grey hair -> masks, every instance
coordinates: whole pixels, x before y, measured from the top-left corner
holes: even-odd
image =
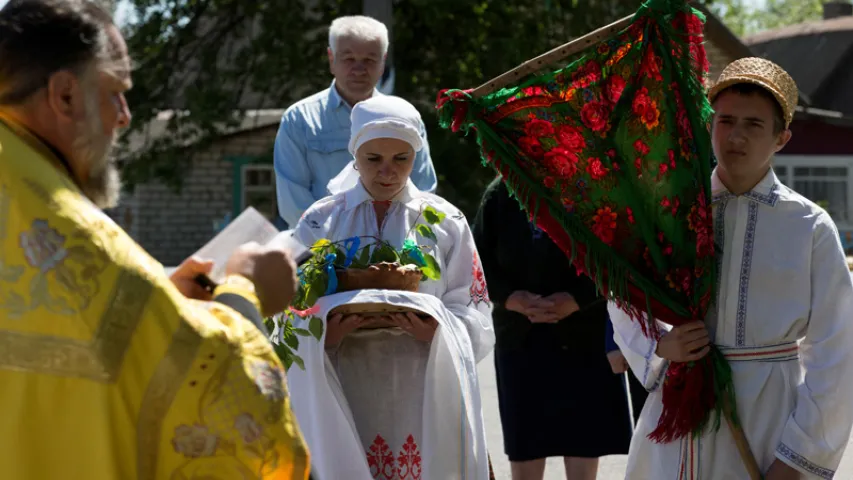
[[[338,39],[343,38],[352,38],[365,41],[372,41],[379,40],[381,45],[383,57],[387,53],[389,42],[387,27],[381,22],[371,17],[359,15],[355,16],[345,16],[337,18],[331,23],[329,31],[329,47],[334,55],[336,52]]]
[[[0,71],[0,105],[19,105],[46,86],[51,76],[58,71],[67,70],[81,76],[93,67],[107,65],[112,57],[106,28],[113,25],[111,16],[93,2],[86,0],[11,0],[0,12]]]

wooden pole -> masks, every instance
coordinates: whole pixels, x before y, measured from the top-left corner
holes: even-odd
[[[607,39],[630,25],[634,17],[632,14],[547,52],[523,63],[511,70],[504,73],[481,85],[472,91],[472,96],[476,98],[489,94],[541,69],[558,62],[585,49],[589,46]],[[728,399],[724,396],[724,414],[728,426],[733,436],[740,456],[746,468],[751,480],[762,480],[763,476],[755,458],[751,451],[743,429],[732,421],[733,408]]]
[[[735,425],[732,419],[734,411],[732,406],[728,398],[724,396],[723,401],[723,409],[727,424],[734,438],[735,443],[742,461],[749,475],[750,480],[762,480],[763,476],[755,458],[751,451],[747,439],[743,430],[740,425]]]
[[[591,45],[609,38],[620,31],[629,26],[634,17],[633,13],[619,20],[576,39],[525,62],[513,69],[492,79],[473,90],[472,96],[476,98],[489,94],[541,69],[555,63],[583,50]]]
[[[521,78],[569,57],[583,50],[591,45],[607,39],[630,25],[634,17],[632,14],[567,43],[525,62],[513,69],[481,85],[472,91],[472,96],[476,98],[489,94]],[[690,4],[695,0],[686,0],[685,3]]]

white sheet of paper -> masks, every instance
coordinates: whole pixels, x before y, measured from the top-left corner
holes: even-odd
[[[193,255],[215,262],[209,278],[218,283],[224,279],[225,267],[228,260],[235,250],[241,245],[251,242],[283,248],[288,251],[295,261],[299,262],[309,251],[308,247],[302,245],[293,238],[291,230],[281,232],[259,212],[252,207],[248,207],[212,239]]]

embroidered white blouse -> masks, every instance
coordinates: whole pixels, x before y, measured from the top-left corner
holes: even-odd
[[[360,182],[354,187],[319,201],[307,210],[295,228],[295,238],[307,246],[321,239],[338,241],[357,236],[379,237],[400,249],[407,238],[416,239],[418,244],[436,247],[431,252],[441,269],[441,279],[423,281],[418,292],[436,297],[450,313],[450,321],[457,323],[456,331],[467,332],[460,340],[462,355],[449,363],[441,361],[430,366],[431,346],[397,330],[386,329],[358,331],[345,337],[338,347],[327,351],[363,447],[371,477],[383,479],[422,478],[411,473],[415,470],[420,476],[427,411],[434,411],[435,405],[424,405],[425,387],[429,389],[430,382],[425,380],[428,374],[456,378],[455,372],[433,372],[438,364],[466,371],[464,376],[476,378],[476,363],[488,354],[494,343],[490,301],[476,248],[465,216],[448,202],[433,194],[421,192],[409,181],[403,191],[394,198],[382,224],[378,226],[372,198]],[[446,215],[439,224],[431,225],[436,241],[414,234],[414,225],[427,223],[423,213],[428,206]],[[478,398],[464,409],[480,409]],[[444,314],[439,322],[446,322],[448,317]],[[479,471],[485,464],[472,467]],[[437,466],[442,459],[433,459]],[[371,241],[363,238],[362,245]]]
[[[764,472],[777,457],[812,478],[832,478],[847,445],[853,423],[853,285],[835,224],[824,210],[782,184],[772,171],[751,191],[738,197],[727,191],[714,171],[712,178],[715,242],[722,251],[719,260],[719,284],[717,302],[706,320],[713,342],[722,349],[733,369],[738,411],[753,454]],[[682,472],[689,478],[748,478],[726,425],[681,443],[657,445],[646,437],[656,426],[661,410],[660,386],[668,363],[654,354],[656,344],[643,336],[637,325],[618,309],[611,307],[616,340],[638,377],[651,391],[636,431],[629,461],[628,478],[674,478]]]

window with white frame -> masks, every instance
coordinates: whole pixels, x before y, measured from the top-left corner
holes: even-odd
[[[807,198],[817,203],[828,211],[837,224],[847,226],[853,223],[853,179],[853,157],[839,156],[776,156],[774,169],[781,182]]]
[[[272,165],[258,164],[242,165],[242,189],[241,212],[250,206],[257,210],[271,221],[278,215],[276,195],[275,177]]]

